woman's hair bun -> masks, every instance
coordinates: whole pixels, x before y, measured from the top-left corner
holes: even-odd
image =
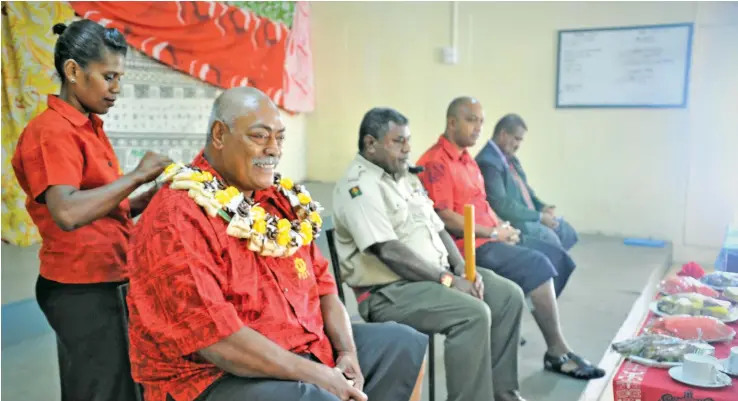
[[[60,35],[66,30],[67,26],[66,24],[62,23],[58,23],[54,25],[52,29],[52,32],[57,35]]]

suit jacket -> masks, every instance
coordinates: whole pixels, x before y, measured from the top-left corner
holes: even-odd
[[[540,212],[545,205],[535,194],[532,188],[528,185],[526,176],[516,156],[507,159],[513,164],[521,179],[527,187],[536,210],[528,208],[522,193],[506,161],[492,144],[488,142],[477,155],[475,159],[483,175],[487,196],[487,201],[500,218],[507,221],[522,230],[525,222],[537,222],[540,218]]]

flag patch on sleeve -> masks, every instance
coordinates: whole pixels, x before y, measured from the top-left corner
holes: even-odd
[[[352,199],[362,195],[362,192],[359,186],[355,186],[349,189],[349,191],[350,195]]]

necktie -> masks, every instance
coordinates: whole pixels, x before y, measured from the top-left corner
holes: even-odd
[[[529,209],[536,210],[534,205],[529,191],[525,183],[519,175],[515,167],[511,161],[509,165],[510,170],[513,175],[513,177],[517,184]]]

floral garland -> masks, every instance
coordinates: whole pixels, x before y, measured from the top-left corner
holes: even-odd
[[[288,178],[275,174],[274,186],[288,199],[297,217],[292,221],[266,213],[265,209],[246,197],[234,187],[226,185],[210,173],[195,167],[178,163],[174,163],[166,168],[162,177],[162,181],[171,183],[169,188],[188,191],[188,195],[212,217],[219,216],[228,222],[227,232],[230,236],[247,240],[249,249],[263,256],[286,257],[294,255],[300,247],[308,245],[320,235],[322,219],[319,213],[322,209],[319,203],[313,201],[308,191],[303,185],[295,184]]]

